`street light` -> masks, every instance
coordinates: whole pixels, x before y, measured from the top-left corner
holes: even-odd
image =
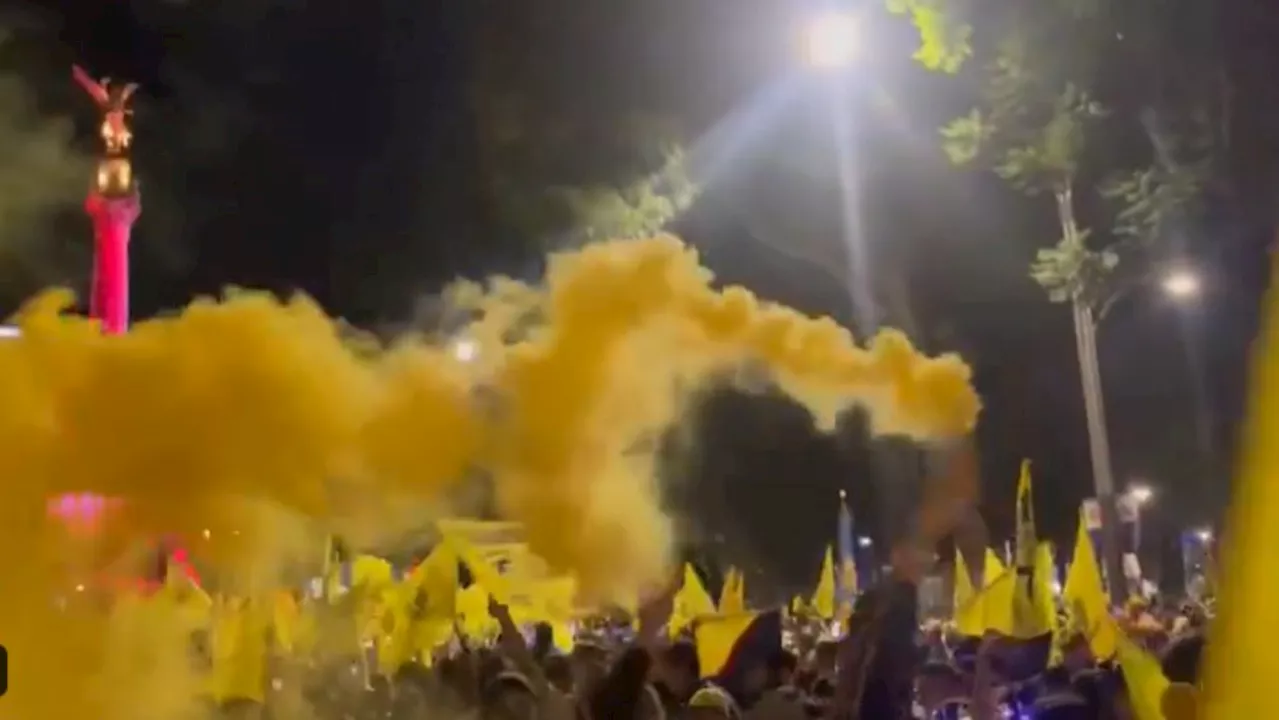
[[[1200,529],[1195,533],[1198,540],[1203,544],[1207,545],[1213,541],[1213,534],[1211,530],[1207,529]]]
[[[1123,578],[1117,531],[1119,521],[1116,504],[1117,498],[1111,464],[1111,455],[1105,415],[1104,397],[1098,357],[1097,339],[1098,327],[1118,301],[1138,285],[1129,284],[1100,303],[1092,303],[1083,292],[1072,296],[1072,314],[1085,410],[1095,491],[1101,512],[1103,564],[1108,578]],[[1186,269],[1164,274],[1159,286],[1168,296],[1177,300],[1189,299],[1197,294],[1200,286],[1197,275]],[[1120,582],[1111,581],[1111,597],[1119,604],[1125,600],[1125,591]]]
[[[1140,508],[1146,505],[1152,500],[1154,493],[1150,486],[1140,484],[1130,486],[1128,493],[1129,498],[1134,504],[1136,508]]]
[[[1142,516],[1144,508],[1151,502],[1154,496],[1154,490],[1148,485],[1140,483],[1130,485],[1126,493],[1128,509],[1132,516],[1133,527],[1132,532],[1132,551],[1139,560],[1141,555],[1142,529]],[[1140,572],[1141,565],[1139,561],[1138,567]]]
[[[812,67],[822,69],[837,69],[845,67],[852,63],[856,55],[857,47],[858,24],[852,14],[846,12],[828,11],[810,17],[803,28],[803,50],[806,63]]]
[[[452,345],[452,353],[455,359],[463,363],[469,363],[475,360],[479,353],[479,346],[474,340],[466,339],[458,339]]]
[[[1197,275],[1189,271],[1182,270],[1169,273],[1162,281],[1162,289],[1170,296],[1176,299],[1184,299],[1198,295],[1200,288],[1200,281]]]

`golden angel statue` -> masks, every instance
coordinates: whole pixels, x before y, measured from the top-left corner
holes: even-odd
[[[107,155],[118,156],[125,154],[130,147],[132,135],[128,122],[133,110],[129,107],[130,100],[138,88],[137,83],[113,84],[109,78],[103,78],[100,82],[93,80],[81,67],[73,65],[73,78],[94,100],[102,114],[100,133]]]

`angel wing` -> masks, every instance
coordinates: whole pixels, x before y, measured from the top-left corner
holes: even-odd
[[[94,80],[78,65],[73,65],[72,70],[72,75],[75,80],[94,100],[98,105],[102,106],[107,104],[109,100],[109,96],[104,83],[100,83]]]

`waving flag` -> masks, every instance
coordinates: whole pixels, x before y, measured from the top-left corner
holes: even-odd
[[[853,518],[846,501],[845,491],[839,493],[839,507],[837,537],[840,569],[837,584],[837,607],[842,616],[850,615],[856,597],[857,583],[855,554],[856,550]]]
[[[1204,675],[1205,700],[1200,717],[1208,720],[1265,717],[1277,712],[1277,698],[1264,689],[1277,675],[1276,633],[1277,629],[1277,529],[1278,523],[1277,442],[1277,291],[1274,265],[1272,286],[1266,296],[1248,400],[1247,420],[1241,432],[1241,455],[1234,483],[1221,559],[1221,592],[1206,651]]]
[[[825,620],[830,620],[835,616],[836,608],[837,590],[832,547],[828,546],[825,552],[822,566],[817,584],[809,605],[819,617]]]

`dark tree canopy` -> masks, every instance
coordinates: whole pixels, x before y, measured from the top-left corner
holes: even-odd
[[[544,249],[596,239],[640,236],[660,231],[693,200],[694,188],[688,177],[678,124],[649,98],[620,89],[584,103],[585,74],[563,73],[565,66],[610,66],[610,45],[626,25],[609,21],[604,32],[582,32],[601,6],[560,0],[536,5],[505,0],[487,0],[476,5],[469,91],[475,122],[482,200],[492,212],[493,229]]]
[[[68,282],[86,265],[88,243],[58,232],[66,224],[57,222],[76,210],[88,185],[91,162],[89,157],[72,146],[73,128],[68,118],[44,111],[27,75],[20,73],[23,47],[11,28],[0,26],[0,306],[11,306],[47,284]]]

